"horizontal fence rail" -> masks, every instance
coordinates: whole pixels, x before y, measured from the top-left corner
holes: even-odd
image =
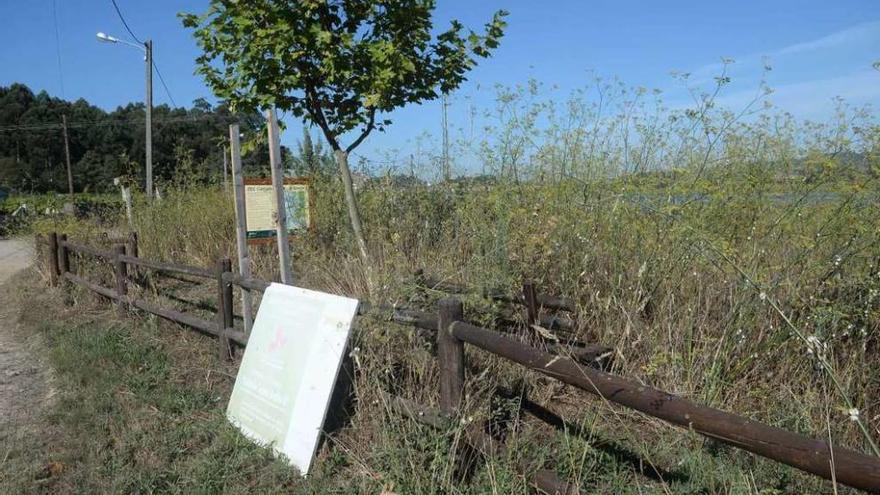
[[[81,244],[74,243],[70,241],[64,241],[59,244],[63,247],[76,252],[89,255],[95,257],[106,259],[113,259],[114,253],[89,246]]]
[[[246,346],[249,338],[244,332],[228,328],[223,331],[219,331],[216,323],[181,312],[169,309],[138,299],[118,294],[116,290],[96,284],[72,273],[68,272],[62,275],[67,280],[79,286],[112,300],[119,300],[134,307],[173,322],[196,329],[208,334],[219,337],[223,336],[242,346]]]
[[[117,243],[112,251],[103,250],[90,246],[69,241],[66,236],[53,233],[47,237],[50,283],[55,285],[58,279],[62,279],[119,303],[120,311],[127,307],[135,308],[155,315],[162,318],[219,338],[223,348],[222,354],[232,355],[233,351],[228,346],[229,341],[243,347],[247,345],[249,337],[246,333],[234,328],[232,322],[232,307],[229,295],[231,291],[231,282],[226,280],[227,272],[218,272],[194,266],[148,260],[125,253],[138,253],[137,237],[134,233],[124,243]],[[186,275],[217,280],[221,303],[217,310],[219,317],[212,321],[179,311],[162,307],[156,304],[129,296],[127,286],[129,279],[135,282],[128,272],[128,266],[151,269],[161,273]],[[71,252],[85,254],[112,263],[116,274],[116,288],[109,288],[90,281],[76,274],[71,271],[69,257]]]
[[[237,274],[230,273],[223,276],[229,281],[229,282],[248,290],[255,290],[260,292],[264,292],[269,287],[270,283],[263,280],[249,277],[243,277]]]
[[[214,272],[210,270],[192,266],[172,263],[154,261],[132,256],[125,255],[120,258],[125,263],[151,269],[162,272],[175,273],[179,273],[204,278],[215,278]]]
[[[550,342],[542,344],[544,348],[555,353],[569,356],[584,364],[595,365],[603,368],[608,366],[608,362],[613,355],[614,351],[611,347],[598,344],[584,343],[567,344],[563,343]],[[431,331],[438,331],[438,318],[437,314],[417,310],[398,308],[383,308],[378,308],[391,310],[391,321],[397,323]]]

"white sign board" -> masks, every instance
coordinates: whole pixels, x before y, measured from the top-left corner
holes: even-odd
[[[291,286],[272,283],[264,293],[237,376],[227,411],[227,418],[247,436],[262,445],[270,446],[278,453],[284,454],[303,475],[307,474],[315,453],[358,304],[357,300]]]

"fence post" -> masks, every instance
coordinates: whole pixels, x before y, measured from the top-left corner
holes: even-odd
[[[59,257],[58,244],[58,236],[56,232],[51,232],[48,236],[48,250],[47,254],[50,285],[54,287],[58,285],[59,270],[58,255]]]
[[[63,277],[66,273],[70,272],[70,262],[69,249],[66,244],[67,240],[67,234],[60,234],[58,237],[58,245],[59,247],[57,256],[58,256],[59,273]]]
[[[128,256],[138,257],[138,236],[137,232],[130,232],[127,239],[126,245],[126,251]]]
[[[438,347],[437,356],[440,373],[440,410],[447,415],[453,415],[459,408],[462,400],[465,376],[464,343],[452,335],[451,328],[452,322],[461,321],[463,316],[462,302],[453,298],[446,298],[439,301],[438,306],[438,320],[437,339]]]
[[[47,241],[42,234],[36,233],[34,236],[34,257],[35,263],[39,265],[38,267],[41,271],[44,270],[48,270],[48,265],[44,256],[44,245]]]
[[[125,300],[127,293],[127,276],[126,263],[120,258],[126,254],[126,248],[124,244],[116,244],[113,249],[117,299],[117,309],[120,316],[124,315],[126,311],[126,305]]]
[[[538,312],[537,293],[534,284],[530,279],[523,282],[523,296],[527,311],[527,323],[531,328],[531,325],[535,324],[539,321],[538,316]]]
[[[232,359],[234,356],[234,350],[229,339],[225,334],[226,330],[233,328],[233,294],[231,281],[227,280],[226,277],[231,276],[232,264],[229,258],[224,257],[218,260],[216,267],[216,273],[218,284],[218,313],[217,318],[219,334],[219,354],[221,359]]]
[[[127,255],[133,257],[138,257],[139,248],[138,247],[138,233],[133,231],[129,233],[126,243],[126,248],[125,250]],[[138,268],[136,265],[132,265],[127,271],[128,275],[130,281],[135,282],[138,278]]]

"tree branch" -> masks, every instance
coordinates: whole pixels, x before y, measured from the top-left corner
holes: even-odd
[[[370,133],[374,129],[376,109],[375,107],[370,108],[369,121],[363,132],[359,136],[353,143],[346,148],[346,153],[349,153],[355,149]]]
[[[317,95],[312,87],[306,87],[305,89],[308,111],[312,116],[314,121],[321,130],[331,147],[335,151],[341,149],[341,148],[336,137],[330,128],[327,122],[317,98]]]

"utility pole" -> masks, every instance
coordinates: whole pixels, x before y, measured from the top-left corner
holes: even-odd
[[[444,180],[448,183],[451,179],[451,173],[449,161],[448,121],[447,120],[448,94],[443,93],[441,102],[442,104],[442,137],[443,141],[442,146],[443,146],[442,155]]]
[[[287,222],[287,212],[284,195],[284,176],[282,165],[279,130],[274,107],[266,110],[268,130],[271,172],[273,187],[275,192],[277,212],[276,217],[276,233],[279,255],[281,278],[283,284],[292,285],[292,279]]]
[[[145,49],[146,89],[146,104],[145,108],[146,114],[145,156],[146,178],[145,186],[148,200],[153,198],[153,178],[152,155],[152,70],[152,40],[147,40],[144,44]]]
[[[69,142],[67,122],[66,118],[66,114],[62,114],[62,118],[63,132],[65,151],[66,164],[69,194],[72,200],[74,192],[71,163],[70,160]]]
[[[141,43],[138,41],[137,43],[113,37],[101,32],[95,34],[100,42],[115,43],[120,43],[144,50],[145,60],[145,83],[146,87],[145,104],[145,188],[148,200],[152,200],[154,194],[152,162],[152,78],[153,55],[152,52],[153,47],[151,39]]]
[[[223,148],[223,172],[224,191],[227,195],[229,191],[228,174],[228,159],[227,148],[225,145]]]

